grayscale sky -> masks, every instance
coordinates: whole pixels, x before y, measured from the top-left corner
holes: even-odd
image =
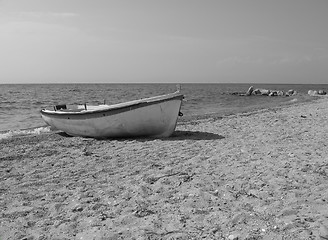
[[[167,82],[182,83],[186,82],[241,83],[328,83],[328,0],[0,0],[0,83],[88,83],[97,82],[102,83]]]

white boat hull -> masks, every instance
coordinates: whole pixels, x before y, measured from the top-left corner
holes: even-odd
[[[92,110],[78,112],[41,110],[41,115],[43,119],[47,124],[72,136],[78,136],[100,138],[130,137],[139,136],[164,137],[168,137],[175,131],[178,116],[180,111],[183,95],[176,93],[141,100],[133,101],[127,103],[109,106],[107,108],[103,106],[100,110],[96,108]]]

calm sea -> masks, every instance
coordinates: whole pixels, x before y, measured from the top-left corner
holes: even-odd
[[[39,112],[43,108],[59,104],[101,104],[105,100],[107,104],[112,104],[173,92],[177,89],[175,84],[22,84],[0,85],[0,139],[9,137],[13,135],[39,133],[45,131],[50,131],[41,118]],[[304,85],[270,84],[181,84],[181,91],[186,97],[181,110],[184,115],[179,121],[183,121],[183,119],[203,118],[209,115],[214,115],[218,117],[244,112],[252,111],[263,108],[269,108],[282,105],[314,100],[307,94],[308,90],[317,90],[322,89],[328,92],[328,84],[322,85],[312,85],[308,84]],[[286,91],[290,89],[296,90],[298,94],[291,97],[276,97],[258,96],[246,97],[233,94],[233,93],[246,92],[251,85],[255,88],[259,88],[272,89]]]

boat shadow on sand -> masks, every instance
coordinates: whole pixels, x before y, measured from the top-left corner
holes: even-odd
[[[102,140],[102,141],[106,140],[108,141],[112,140],[121,141],[130,141],[134,140],[139,141],[152,141],[156,139],[158,139],[164,141],[169,141],[190,140],[213,140],[224,139],[225,137],[220,135],[208,132],[194,131],[186,131],[176,130],[170,137],[164,138],[153,138],[149,137],[127,138],[106,138],[96,139],[98,140]],[[56,133],[63,137],[73,137],[63,132]]]

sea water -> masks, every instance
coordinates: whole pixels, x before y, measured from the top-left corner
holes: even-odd
[[[176,91],[176,84],[2,84],[0,87],[0,139],[7,138],[15,135],[24,134],[37,134],[51,130],[43,121],[40,114],[41,109],[60,104],[85,104],[94,105],[106,103],[107,104],[112,104],[159,95],[170,93]],[[264,108],[271,108],[288,104],[313,100],[314,98],[307,94],[308,90],[317,90],[321,89],[328,92],[328,84],[321,85],[301,84],[193,84],[181,84],[181,92],[186,96],[180,111],[185,115],[178,120],[198,118],[205,118],[211,116],[221,117],[233,114],[252,111]],[[295,96],[286,97],[250,96],[252,97],[241,96],[237,93],[245,93],[251,85],[255,88],[261,88],[285,91],[292,89],[298,92]]]

